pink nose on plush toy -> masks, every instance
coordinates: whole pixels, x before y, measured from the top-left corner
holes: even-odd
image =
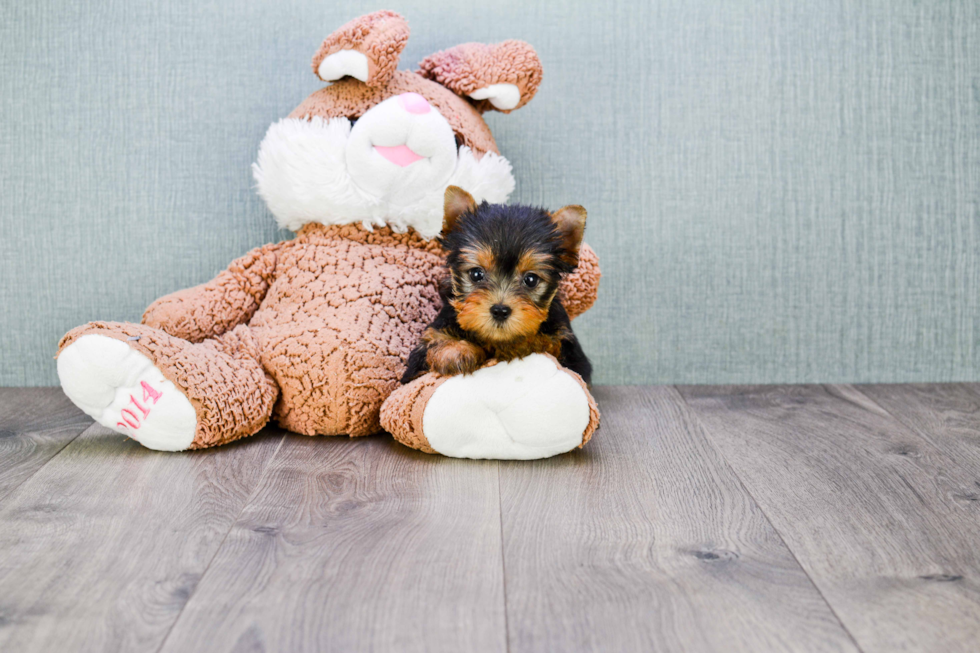
[[[399,96],[402,105],[409,113],[416,114],[424,114],[430,111],[430,106],[426,99],[418,93],[410,92],[404,93]]]

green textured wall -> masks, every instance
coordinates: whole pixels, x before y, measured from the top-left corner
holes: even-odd
[[[600,254],[605,272],[599,304],[575,324],[602,382],[980,381],[980,2],[779,2],[774,0],[578,3],[523,0],[486,3],[389,2],[414,29],[401,66],[411,67],[427,53],[461,42],[523,38],[536,46],[545,65],[545,80],[535,101],[513,114],[488,117],[502,151],[514,162],[518,185],[514,200],[554,206],[580,202],[591,212],[587,238]],[[300,0],[213,2],[112,0],[81,8],[78,2],[5,2],[0,13],[0,384],[55,384],[52,356],[61,333],[90,319],[138,320],[144,306],[160,294],[202,282],[250,247],[285,237],[252,189],[250,165],[265,129],[320,85],[308,65],[322,38],[349,18],[387,5]]]

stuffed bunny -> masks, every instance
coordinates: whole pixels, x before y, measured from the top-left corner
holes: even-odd
[[[301,434],[365,436],[387,428],[400,442],[425,451],[473,458],[539,458],[566,451],[586,443],[599,421],[595,403],[581,379],[544,354],[489,366],[467,376],[442,378],[429,374],[400,387],[406,357],[439,308],[438,281],[445,273],[442,250],[436,239],[442,226],[444,190],[451,184],[467,190],[477,201],[504,202],[514,187],[510,164],[501,154],[480,112],[491,110],[509,112],[531,101],[541,81],[541,65],[533,49],[523,42],[461,45],[425,58],[417,73],[396,70],[409,34],[407,23],[394,12],[381,11],[355,19],[327,38],[313,58],[313,71],[329,85],[310,95],[286,118],[269,127],[253,167],[257,188],[280,225],[298,233],[294,239],[261,247],[235,260],[211,282],[159,298],[146,310],[141,324],[94,322],[75,328],[62,338],[56,365],[66,396],[98,422],[153,449],[175,451],[215,446],[258,432],[273,416],[280,426]],[[571,316],[578,315],[594,303],[600,276],[595,252],[583,245],[578,269],[563,280],[562,299]]]

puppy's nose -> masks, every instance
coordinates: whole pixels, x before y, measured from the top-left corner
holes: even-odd
[[[399,98],[403,108],[410,113],[415,114],[424,114],[430,111],[430,106],[426,99],[418,93],[408,92],[400,95]]]
[[[511,314],[512,310],[509,306],[502,304],[495,304],[490,309],[491,316],[496,320],[502,322],[506,320]]]

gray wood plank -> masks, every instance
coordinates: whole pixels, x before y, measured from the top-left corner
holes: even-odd
[[[967,492],[953,495],[954,500],[972,502],[980,501],[980,384],[949,383],[943,384],[860,385],[855,388],[870,398],[897,419],[976,476],[975,486]]]
[[[174,627],[162,650],[177,653],[196,651],[502,651],[506,648],[496,463],[451,459],[414,452],[383,436],[358,439],[289,437]]]
[[[215,450],[180,454],[153,452],[95,424],[10,495],[0,512],[0,651],[131,651],[154,650],[160,645],[282,440],[282,433],[265,433]]]
[[[92,424],[93,420],[73,405],[59,388],[0,388],[0,503],[18,486],[31,476],[70,442]]]
[[[976,479],[930,443],[898,422],[879,406],[848,386],[786,386],[778,387],[691,387],[679,388],[711,437],[863,650],[871,652],[914,651],[977,651],[980,635],[980,502],[957,501],[954,495],[972,491]]]
[[[584,450],[534,463],[501,463],[501,500],[510,651],[857,651],[851,639],[746,490],[708,442],[675,389],[665,387],[604,387],[595,389],[603,414],[602,428]]]

